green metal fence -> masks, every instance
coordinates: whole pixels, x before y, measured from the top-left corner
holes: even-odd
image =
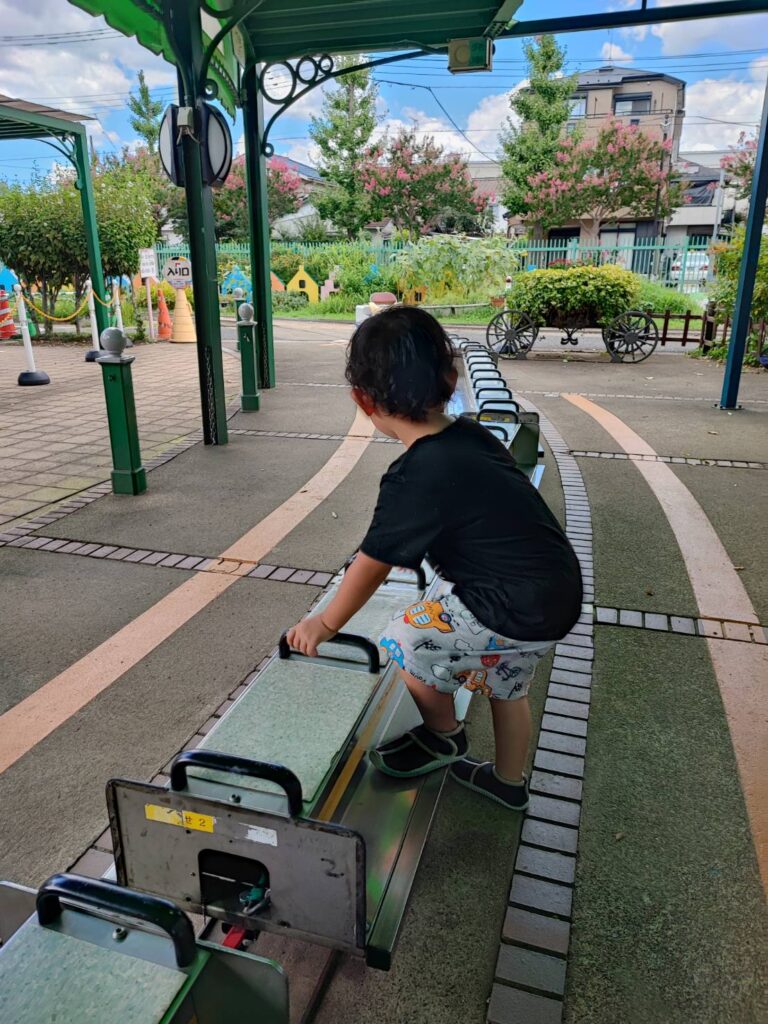
[[[582,245],[577,239],[552,242],[535,242],[523,239],[510,240],[509,248],[521,254],[521,265],[524,271],[584,264],[599,266],[618,265],[646,278],[685,293],[702,292],[712,278],[713,258],[710,252],[712,240],[703,236],[695,236],[678,242],[660,241],[654,238],[637,242],[633,245]],[[378,245],[361,242],[337,242],[274,242],[273,246],[288,247],[307,257],[327,247],[343,245],[366,252],[372,264],[385,265],[404,244]],[[227,242],[216,245],[217,262],[236,264],[245,270],[250,264],[250,251],[248,243]],[[183,243],[175,246],[157,245],[156,250],[159,268],[171,256],[189,256],[189,247]]]
[[[618,265],[648,279],[686,293],[703,291],[712,276],[713,260],[710,250],[711,240],[698,237],[677,242],[660,242],[655,239],[644,240],[632,245],[582,245],[576,240],[548,243],[541,243],[522,240],[514,243],[513,247],[521,254],[523,267],[528,270],[562,267],[583,264],[599,266]]]

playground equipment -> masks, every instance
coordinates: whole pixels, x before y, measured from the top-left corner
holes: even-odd
[[[334,276],[334,272],[332,272],[320,288],[320,300],[323,301],[331,295],[340,291],[339,286],[335,283]],[[335,271],[339,271],[337,267]]]
[[[606,324],[600,325],[594,324],[579,313],[562,315],[545,326],[563,329],[565,335],[561,341],[562,345],[578,346],[577,332],[591,326],[601,326],[603,342],[612,361],[638,363],[648,358],[656,348],[659,338],[658,328],[654,320],[647,312],[640,310],[627,310]],[[537,339],[540,327],[525,311],[505,308],[491,319],[486,330],[487,346],[503,358],[525,358]]]
[[[22,293],[21,286],[17,284],[14,289],[21,333],[27,366],[27,370],[20,373],[18,379],[18,386],[31,386],[44,385],[50,383],[50,378],[45,372],[37,370],[34,357],[27,318],[24,298]]]
[[[0,1002],[6,1024],[39,1024],[61,1020],[62,1024],[91,1024],[111,1020],[147,1024],[232,1024],[254,1019],[267,1024],[285,1024],[288,1019],[287,979],[278,965],[267,959],[194,938],[193,925],[185,913],[167,900],[155,898],[109,882],[71,874],[52,875],[38,891],[0,882],[0,938],[3,943],[0,959]]]
[[[46,1020],[39,1012],[67,978],[66,999],[57,1018],[60,1024],[88,1024],[105,1019],[102,999],[118,989],[113,1008],[129,989],[139,1004],[130,1021],[188,1023],[165,992],[191,998],[199,1024],[229,1024],[242,1019],[288,1024],[286,980],[278,965],[242,952],[237,959],[213,940],[234,951],[266,932],[307,941],[359,959],[375,969],[390,968],[405,911],[445,779],[444,771],[410,779],[384,778],[367,762],[366,751],[414,726],[419,716],[398,675],[393,653],[374,644],[394,612],[416,602],[428,606],[445,591],[443,582],[426,563],[417,572],[395,569],[342,633],[320,647],[319,658],[307,658],[290,649],[284,636],[272,656],[196,749],[182,751],[172,762],[167,786],[117,777],[108,782],[107,798],[117,886],[64,880],[48,881],[72,905],[72,920],[53,937],[52,915],[34,916],[34,893],[0,885],[0,988],[22,1024]],[[493,354],[466,339],[453,339],[461,354],[459,386],[449,412],[473,417],[498,435],[536,486],[540,480],[537,416],[524,413],[502,380]],[[456,696],[456,716],[464,718],[472,695],[483,690],[474,674]],[[139,943],[141,920],[173,934],[173,942],[152,933],[153,947]],[[342,569],[312,610],[319,613],[332,600],[343,578]],[[78,956],[86,926],[100,951],[92,956]],[[202,930],[195,945],[184,913],[203,915]],[[18,964],[34,948],[35,985]],[[212,975],[188,973],[194,954]],[[214,975],[219,986],[215,1010],[206,995]],[[251,1018],[230,1015],[247,997]],[[240,309],[240,331],[252,324],[250,309]],[[111,914],[109,929],[89,917]],[[95,1017],[84,1012],[88,997],[95,1001]],[[165,978],[166,986],[150,984],[152,978]]]
[[[171,343],[195,343],[197,339],[194,322],[185,289],[180,287],[175,294],[176,298],[173,321],[173,329],[170,339]]]
[[[320,296],[320,291],[319,287],[312,277],[308,274],[302,263],[294,275],[286,285],[286,291],[302,293],[307,296],[308,300],[315,303],[319,302]]]

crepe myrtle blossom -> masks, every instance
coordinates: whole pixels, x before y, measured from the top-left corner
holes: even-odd
[[[613,220],[622,211],[633,217],[665,217],[684,201],[682,183],[673,179],[670,158],[671,140],[662,141],[642,132],[636,127],[611,118],[593,140],[564,138],[555,156],[555,165],[529,177],[525,201],[530,208],[529,219],[545,228],[582,219],[591,221],[596,231],[602,223]]]
[[[445,153],[432,137],[417,138],[414,131],[403,130],[393,138],[387,138],[369,148],[365,155],[361,169],[363,188],[371,197],[373,219],[391,218],[398,227],[415,237],[430,230],[448,209],[455,215],[473,217],[485,214],[493,202],[492,197],[480,194],[471,180],[466,161],[458,155]]]

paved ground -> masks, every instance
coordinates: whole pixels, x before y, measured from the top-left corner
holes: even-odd
[[[110,466],[99,370],[65,347],[41,348],[38,361],[53,379],[48,388],[18,389],[19,348],[0,347],[1,436],[0,509],[8,529],[71,501],[81,508],[39,527],[40,547],[2,547],[0,729],[16,751],[0,775],[0,876],[32,884],[75,861],[106,826],[102,784],[112,773],[146,779],[161,770],[272,648],[280,631],[304,612],[361,538],[375,498],[377,480],[397,448],[363,440],[341,378],[346,330],[338,325],[287,322],[278,326],[278,388],[265,396],[261,413],[234,415],[230,446],[213,451],[194,444],[149,474],[149,492],[137,498],[90,495]],[[745,784],[765,737],[765,669],[753,638],[720,641],[617,625],[597,625],[582,818],[565,993],[568,1024],[756,1022],[768,1013],[764,952],[768,935],[753,833],[767,798]],[[768,392],[765,375],[745,374],[742,412],[729,415],[715,409],[722,371],[700,362],[660,353],[638,367],[616,366],[596,358],[536,358],[504,364],[511,387],[545,414],[575,453],[592,509],[597,606],[693,618],[700,613],[702,567],[684,559],[685,531],[665,511],[659,480],[640,473],[642,456],[684,484],[712,526],[760,624],[768,624],[764,516],[768,484]],[[392,972],[384,976],[347,962],[331,988],[319,1020],[414,1024],[481,1024],[495,977],[492,1020],[509,1024],[509,999],[529,999],[526,1020],[559,1021],[563,955],[531,956],[538,947],[504,930],[504,949],[529,963],[522,978],[495,963],[521,823],[454,786],[446,792],[427,848]],[[170,451],[199,426],[194,349],[157,344],[134,349],[139,422],[145,458]],[[613,414],[657,453],[653,457],[627,449],[592,408]],[[562,519],[564,495],[550,449],[542,492]],[[469,719],[476,750],[489,751],[488,708],[476,702]],[[753,716],[750,743],[733,708],[733,684]],[[237,397],[239,364],[233,353],[225,355],[228,396]],[[336,488],[314,491],[328,466],[340,474]],[[82,870],[102,871],[110,856],[91,853]],[[543,711],[547,664],[535,694],[537,723]],[[736,683],[723,677],[723,644],[736,671]],[[730,607],[730,589],[717,613],[743,621]],[[559,729],[557,710],[549,707],[547,730]],[[584,395],[594,405],[579,407],[565,395]],[[351,444],[359,461],[338,466]],[[271,579],[238,576],[263,570]],[[57,718],[48,729],[39,710]],[[567,684],[568,665],[555,670]]]

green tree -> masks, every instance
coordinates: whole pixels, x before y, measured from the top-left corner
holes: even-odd
[[[433,228],[447,212],[454,218],[474,217],[483,219],[491,197],[478,195],[470,178],[466,161],[458,155],[445,153],[432,137],[424,137],[420,142],[413,131],[402,130],[397,136],[371,148],[361,169],[362,186],[370,197],[372,215],[377,218],[390,218],[413,239]]]
[[[563,76],[565,53],[552,36],[547,35],[525,45],[524,50],[528,65],[528,84],[510,97],[510,106],[518,118],[508,118],[501,134],[502,150],[502,166],[504,181],[502,197],[508,213],[525,217],[531,212],[527,199],[530,176],[549,170],[553,166],[565,125],[571,115],[572,99],[578,76]]]
[[[321,117],[312,117],[309,134],[320,150],[321,156],[319,167],[328,184],[324,189],[318,190],[313,199],[321,218],[329,220],[337,227],[347,232],[348,238],[354,238],[370,218],[370,197],[363,188],[360,172],[364,154],[369,145],[376,122],[376,109],[377,89],[368,70],[350,72],[338,79],[337,87],[325,95]],[[337,67],[351,67],[361,62],[362,55],[350,55],[336,59]]]
[[[154,154],[157,149],[163,105],[161,101],[152,99],[150,91],[146,83],[143,70],[138,71],[138,93],[129,95],[128,104],[131,114],[129,121],[131,128],[145,141],[150,154]]]
[[[0,192],[0,259],[17,273],[28,297],[33,286],[37,292],[35,300],[48,315],[53,313],[59,291],[67,282],[73,285],[77,300],[82,293],[84,282],[89,273],[85,232],[80,195],[72,175],[65,174],[55,180],[37,175],[27,184],[15,184]],[[93,184],[104,271],[108,277],[134,273],[138,268],[138,248],[153,244],[155,237],[151,195],[138,182],[129,180],[109,169],[95,175]],[[50,322],[46,320],[46,331],[50,334]]]
[[[225,182],[213,192],[214,211],[217,241],[249,242],[249,229],[245,161],[243,155],[234,159],[229,175]],[[276,156],[267,162],[267,189],[268,217],[271,225],[277,219],[298,209],[303,199],[303,190],[300,176],[283,160]],[[181,236],[188,240],[188,230],[184,190],[171,185],[169,219]]]

